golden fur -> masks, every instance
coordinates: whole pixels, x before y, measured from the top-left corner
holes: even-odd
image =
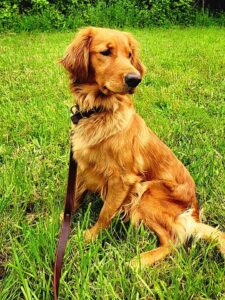
[[[93,115],[89,118],[80,120],[79,124],[73,127],[71,131],[71,141],[74,157],[78,163],[77,198],[75,202],[77,206],[86,190],[99,193],[104,203],[98,219],[95,225],[83,234],[86,241],[96,238],[100,230],[108,227],[112,218],[118,213],[124,212],[136,227],[141,222],[156,233],[159,239],[160,246],[154,250],[141,254],[140,259],[141,265],[150,265],[163,258],[171,252],[174,246],[185,242],[188,237],[192,235],[205,239],[216,239],[221,252],[225,255],[225,234],[205,224],[200,223],[198,206],[196,198],[194,181],[187,170],[171,151],[146,125],[143,119],[136,113],[130,96],[136,88],[129,88],[124,79],[127,73],[132,73],[144,77],[144,68],[138,57],[138,45],[136,41],[129,33],[100,28],[89,27],[80,31],[68,48],[65,57],[60,61],[69,72],[71,81],[71,89],[81,110],[85,111],[97,107],[101,107],[102,111]],[[134,258],[130,264],[136,267],[139,263],[139,258]]]

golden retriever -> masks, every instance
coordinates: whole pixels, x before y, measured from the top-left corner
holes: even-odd
[[[81,112],[86,112],[96,108],[96,113],[91,114],[89,118],[82,118],[77,125],[73,125],[71,132],[71,141],[74,159],[78,161],[78,173],[75,204],[76,208],[86,190],[99,193],[104,203],[95,226],[84,232],[84,238],[87,242],[96,238],[100,230],[108,227],[112,218],[118,213],[123,212],[131,221],[136,226],[142,223],[157,234],[160,244],[158,248],[141,254],[139,258],[134,258],[131,262],[131,266],[150,265],[166,257],[173,249],[186,241],[188,237],[193,236],[209,240],[215,239],[221,252],[225,255],[225,234],[214,228],[199,222],[199,210],[195,190],[195,184],[190,174],[184,166],[167,146],[147,127],[144,121],[136,112],[130,96],[141,81],[144,74],[144,68],[139,58],[137,41],[128,33],[109,29],[89,27],[79,31],[73,42],[69,46],[64,57],[61,62],[70,75],[71,83],[71,89]]]

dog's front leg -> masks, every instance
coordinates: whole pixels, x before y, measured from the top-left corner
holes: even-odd
[[[87,188],[83,180],[81,179],[83,178],[82,174],[78,168],[76,183],[76,187],[74,203],[74,207],[73,212],[75,212],[78,208],[83,200],[87,192]]]
[[[98,219],[95,225],[89,229],[84,231],[84,239],[87,243],[88,242],[95,239],[101,229],[104,229],[108,227],[112,218],[113,218],[120,208],[125,199],[127,195],[129,190],[129,186],[123,183],[122,178],[118,177],[114,177],[109,179],[108,183],[106,196],[104,200],[104,203],[102,208]]]

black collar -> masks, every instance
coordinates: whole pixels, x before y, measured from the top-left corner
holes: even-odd
[[[92,115],[96,113],[98,113],[102,111],[102,107],[95,107],[89,110],[85,111],[80,111],[80,109],[78,105],[77,104],[71,107],[71,109],[72,117],[71,115],[71,120],[73,123],[73,124],[77,125],[81,119],[85,118],[89,118]]]

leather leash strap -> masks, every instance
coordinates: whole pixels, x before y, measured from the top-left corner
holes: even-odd
[[[69,170],[67,188],[65,202],[64,211],[64,215],[61,227],[60,235],[58,243],[55,257],[54,272],[54,278],[53,282],[54,290],[54,300],[58,300],[59,281],[60,281],[62,265],[63,265],[63,259],[68,238],[71,230],[70,226],[72,213],[77,209],[77,205],[74,206],[75,192],[76,183],[77,167],[77,162],[73,158],[72,148],[70,151]],[[71,109],[72,116],[71,117],[73,124],[77,125],[81,119],[90,117],[94,114],[103,111],[101,107],[91,109],[87,111],[81,112],[78,105],[74,105]],[[75,107],[75,112],[74,110]]]
[[[70,151],[69,170],[66,195],[64,210],[64,215],[61,227],[60,235],[58,243],[55,257],[54,272],[54,300],[58,300],[58,295],[59,283],[61,275],[61,271],[63,263],[63,259],[65,251],[66,245],[71,228],[70,229],[71,218],[74,208],[75,190],[76,184],[77,166],[77,162],[73,159],[72,148]]]

